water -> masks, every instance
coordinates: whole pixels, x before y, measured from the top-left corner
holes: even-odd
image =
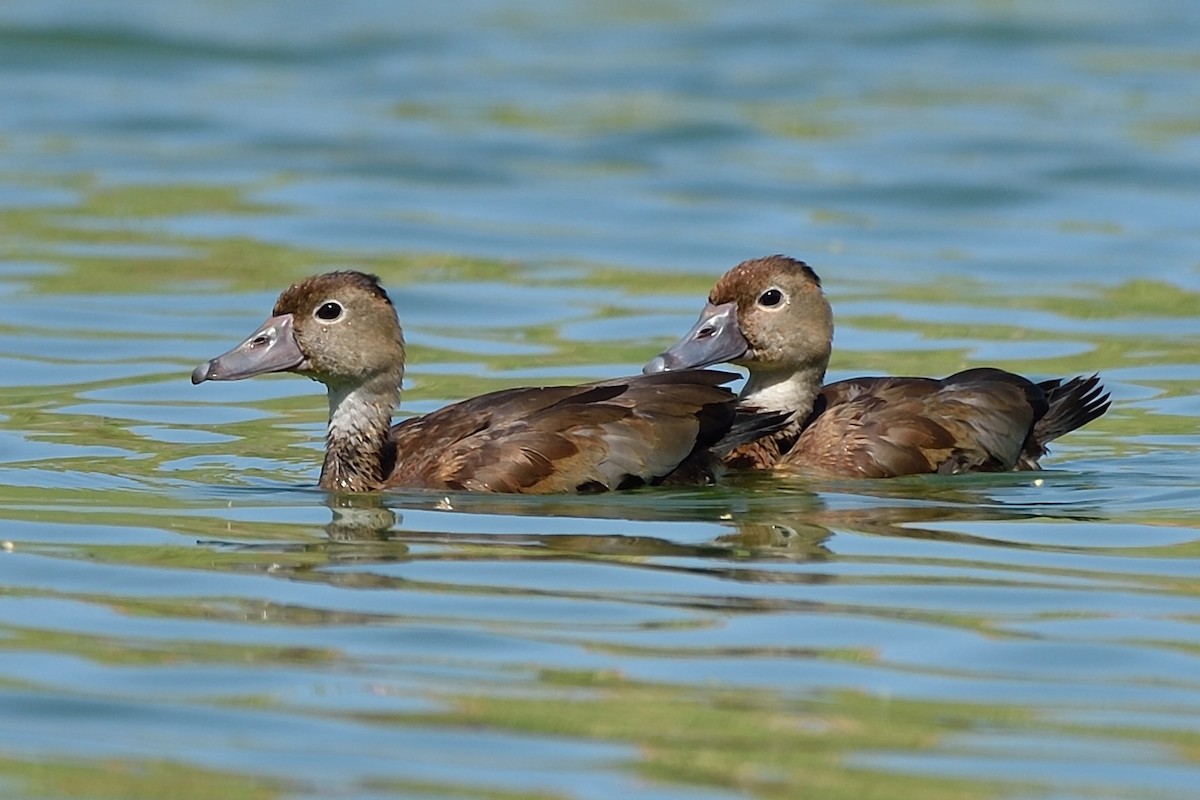
[[[0,795],[13,797],[918,798],[1193,798],[1200,775],[1200,513],[1198,509],[1200,253],[1200,12],[1187,0],[1123,3],[468,2],[440,8],[385,3],[41,2],[0,7],[0,362]],[[412,344],[404,410],[421,412],[498,387],[626,375],[691,325],[713,280],[736,261],[774,251],[807,258],[823,276],[839,319],[832,378],[868,373],[940,374],[989,363],[1041,377],[1101,372],[1116,404],[1105,418],[1058,442],[1043,474],[823,484],[745,476],[724,487],[563,498],[445,497],[407,491],[335,504],[314,488],[325,402],[317,387],[294,377],[191,387],[188,371],[252,330],[287,283],[339,265],[377,271],[391,290]]]

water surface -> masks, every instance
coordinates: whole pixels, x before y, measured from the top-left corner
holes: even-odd
[[[0,330],[0,794],[15,797],[938,798],[1191,798],[1200,779],[1200,480],[1195,476],[1200,429],[1200,206],[1200,18],[1191,3],[689,3],[471,2],[440,9],[357,0],[323,11],[281,2],[10,2],[0,12],[0,287],[8,312]],[[290,377],[191,387],[189,370],[251,332],[289,281],[336,266],[377,271],[393,294],[411,346],[403,413],[424,412],[492,388],[627,375],[691,325],[713,280],[734,262],[775,251],[806,258],[822,275],[839,319],[831,374],[938,374],[989,363],[1040,378],[1100,372],[1117,402],[1105,418],[1059,441],[1042,474],[826,483],[743,475],[716,489],[647,490],[601,497],[524,498],[400,493],[340,500],[315,490],[325,403],[316,385]]]

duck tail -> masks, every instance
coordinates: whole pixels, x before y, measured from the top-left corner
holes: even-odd
[[[1018,469],[1038,469],[1038,459],[1046,453],[1049,442],[1102,416],[1111,406],[1111,397],[1101,383],[1097,374],[1087,377],[1078,376],[1066,380],[1058,379],[1043,381],[1037,384],[1044,394],[1048,404],[1048,410],[1034,425],[1024,445]]]
[[[718,459],[722,459],[736,448],[778,431],[791,424],[793,413],[789,411],[764,411],[751,407],[739,406],[732,424],[723,437],[711,447],[711,451]]]

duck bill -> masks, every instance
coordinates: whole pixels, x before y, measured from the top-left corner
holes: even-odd
[[[707,304],[695,325],[683,338],[646,364],[642,372],[650,374],[668,371],[702,367],[739,360],[746,355],[750,347],[739,328],[737,320],[737,305],[733,301],[719,305]]]
[[[306,366],[306,360],[295,339],[292,314],[270,317],[252,334],[231,350],[197,367],[191,374],[192,384],[198,384],[209,380],[218,381],[232,381],[267,373],[300,370]]]

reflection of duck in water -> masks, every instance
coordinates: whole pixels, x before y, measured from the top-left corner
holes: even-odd
[[[294,523],[240,521],[232,528],[224,516],[211,518],[213,537],[200,543],[247,555],[245,565],[276,574],[357,587],[412,588],[412,575],[375,569],[371,566],[413,562],[556,562],[619,565],[646,571],[645,598],[662,590],[655,574],[719,575],[736,582],[823,582],[842,573],[819,570],[792,572],[754,566],[776,562],[817,563],[869,552],[898,553],[885,543],[880,552],[861,538],[920,540],[997,548],[1037,548],[1010,526],[983,525],[1038,519],[1094,519],[1091,500],[1064,502],[1060,492],[1052,503],[1028,491],[1029,479],[1016,474],[825,484],[784,480],[766,471],[744,471],[731,476],[730,488],[686,487],[596,495],[537,496],[489,493],[435,494],[425,491],[359,493],[303,492],[331,511],[324,538],[312,538],[312,530]],[[1049,482],[1077,487],[1089,485],[1086,476],[1048,475]],[[322,570],[325,564],[356,565],[350,571]]]
[[[1034,383],[1021,376],[993,368],[970,369],[942,379],[895,377],[855,378],[821,386],[830,355],[833,327],[832,312],[816,274],[805,263],[779,255],[740,263],[718,281],[698,322],[680,341],[651,361],[644,371],[654,373],[730,362],[748,367],[750,374],[741,399],[748,409],[792,412],[791,424],[732,451],[725,459],[730,466],[765,468],[836,477],[890,477],[909,474],[1035,470],[1050,441],[1101,416],[1109,408],[1109,397],[1095,376]]]
[[[346,542],[391,541],[394,528],[402,521],[402,515],[387,507],[378,493],[365,494],[331,494],[327,496],[327,504],[332,513],[331,521],[324,527],[330,540]]]
[[[739,414],[736,396],[724,387],[735,375],[705,370],[685,370],[677,374],[645,375],[573,386],[510,389],[476,397],[392,426],[390,417],[399,399],[405,359],[403,335],[390,299],[374,276],[348,271],[314,276],[282,292],[270,319],[238,346],[194,370],[191,381],[235,380],[269,372],[296,372],[324,383],[331,407],[320,487],[353,492],[399,487],[522,493],[591,492],[663,483],[706,483],[727,449],[756,436],[758,427],[777,423],[778,415]]]
[[[830,507],[823,497],[762,475],[748,474],[759,490],[736,496],[723,512],[716,505],[687,509],[687,500],[703,499],[708,491],[682,492],[676,509],[666,512],[647,502],[623,504],[604,501],[637,499],[640,493],[602,498],[571,497],[535,498],[495,495],[457,495],[435,503],[425,494],[328,495],[334,518],[326,532],[339,546],[327,550],[330,561],[363,565],[421,561],[546,562],[614,563],[656,574],[720,574],[738,583],[776,582],[815,583],[836,579],[836,575],[820,571],[796,573],[755,567],[758,563],[785,562],[803,563],[835,560],[841,534],[1020,549],[1031,545],[988,534],[991,528],[976,529],[976,523],[1000,523],[1050,517],[1084,519],[1075,509],[998,503],[992,495],[996,481],[895,482],[859,484],[870,491],[851,507]],[[328,581],[380,587],[408,585],[405,578],[368,571],[321,576]],[[456,522],[441,521],[443,512],[460,517]],[[773,482],[779,491],[764,491]],[[401,510],[408,519],[398,525]],[[652,578],[645,589],[654,592]]]

